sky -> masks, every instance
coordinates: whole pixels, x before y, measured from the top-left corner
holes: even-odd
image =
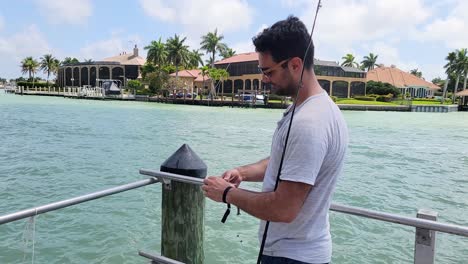
[[[0,77],[9,79],[21,76],[20,61],[29,55],[37,59],[49,53],[62,60],[66,57],[75,57],[80,60],[89,59],[97,60],[116,55],[124,51],[131,52],[135,44],[139,47],[140,56],[147,57],[144,48],[153,40],[164,40],[177,34],[187,38],[186,43],[193,49],[199,49],[201,36],[216,29],[224,36],[224,42],[238,53],[255,51],[251,40],[258,32],[289,15],[296,15],[311,29],[318,0],[260,0],[254,1],[236,0],[74,0],[16,0],[0,7]],[[345,0],[323,0],[317,21],[314,37],[317,59],[341,62],[344,55],[351,52],[359,61],[371,52],[378,55],[378,62],[387,66],[394,65],[403,70],[419,69],[427,81],[437,77],[444,78],[445,58],[450,51],[468,47],[468,17],[462,10],[468,10],[468,0]]]

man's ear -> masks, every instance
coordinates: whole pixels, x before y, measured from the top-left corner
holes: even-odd
[[[300,71],[303,64],[301,59],[297,57],[294,57],[294,58],[290,60],[290,66],[293,71]]]

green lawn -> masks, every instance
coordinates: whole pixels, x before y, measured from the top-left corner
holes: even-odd
[[[339,104],[344,104],[363,105],[384,105],[391,106],[395,106],[398,104],[388,102],[372,101],[368,101],[352,99],[353,98],[348,98],[346,99],[338,99],[336,103]]]
[[[440,101],[412,101],[412,104],[415,105],[439,105],[441,104]],[[444,105],[450,105],[453,103],[449,102],[445,102]]]

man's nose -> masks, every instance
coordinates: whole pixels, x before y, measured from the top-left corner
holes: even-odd
[[[262,74],[262,82],[265,83],[270,83],[270,79],[264,74]]]

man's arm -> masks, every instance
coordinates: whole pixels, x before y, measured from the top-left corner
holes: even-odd
[[[229,182],[234,184],[237,186],[243,181],[259,182],[263,181],[267,166],[270,158],[269,157],[255,163],[238,167],[227,171],[223,173],[222,178]]]
[[[281,181],[278,186],[276,192],[254,192],[232,187],[228,192],[226,198],[226,202],[237,206],[244,211],[257,218],[275,222],[284,222],[288,223],[293,221],[297,216],[304,203],[307,196],[313,186],[305,183],[289,181]],[[205,179],[205,184],[202,188],[206,196],[218,202],[222,202],[222,196],[225,189],[233,185],[218,177],[209,177]]]

